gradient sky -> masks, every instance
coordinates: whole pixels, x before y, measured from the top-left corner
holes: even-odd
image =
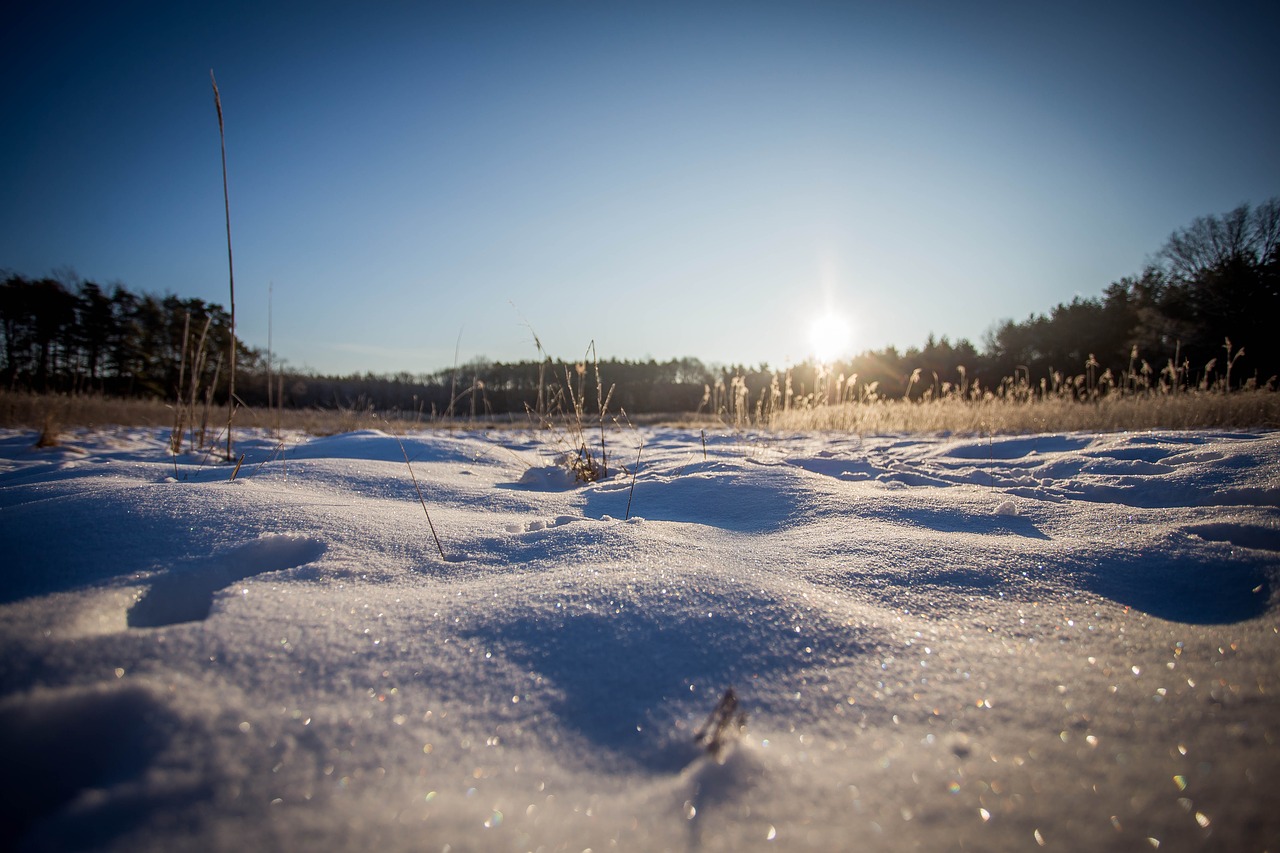
[[[253,347],[267,345],[268,285],[274,292],[273,349],[293,365],[328,372],[426,372],[477,357],[508,361],[537,358],[531,328],[554,357],[578,359],[594,339],[602,356],[781,365],[808,357],[807,323],[827,305],[850,316],[857,349],[920,345],[930,332],[977,343],[996,319],[1020,319],[1139,271],[1172,231],[1198,217],[1280,195],[1280,24],[1261,3],[767,3],[489,2],[305,4],[49,3],[5,12],[0,67],[0,268],[35,277],[66,269],[101,283],[228,303],[220,155],[209,73],[216,71],[226,122],[239,335]]]

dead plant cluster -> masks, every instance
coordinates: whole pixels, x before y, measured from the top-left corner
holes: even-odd
[[[615,389],[612,384],[606,392],[601,374],[595,342],[590,343],[582,360],[571,369],[566,364],[563,384],[548,384],[545,369],[554,364],[535,332],[534,339],[540,358],[539,384],[535,407],[525,407],[530,422],[539,429],[553,430],[566,450],[558,459],[573,475],[576,482],[589,484],[609,478],[609,459],[606,438],[606,428],[609,422],[608,408]],[[596,406],[588,411],[587,377],[589,362],[594,370]],[[595,437],[597,428],[599,440],[597,449]]]

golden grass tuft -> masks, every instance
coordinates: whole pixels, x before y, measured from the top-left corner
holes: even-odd
[[[34,446],[40,448],[47,448],[60,446],[61,442],[60,437],[61,429],[57,418],[54,413],[51,411],[46,413]]]
[[[1103,432],[1156,429],[1280,428],[1280,394],[1264,391],[1224,394],[1211,392],[1128,396],[1109,396],[1088,402],[1057,398],[1018,401],[993,398],[973,402],[954,398],[924,401],[884,400],[866,403],[843,403],[774,413],[768,422],[769,428],[786,431],[838,431],[871,434],[946,432],[968,434],[1079,431]]]

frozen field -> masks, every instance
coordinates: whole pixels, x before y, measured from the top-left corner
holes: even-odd
[[[371,431],[322,438],[241,436],[242,469],[166,452],[167,431],[122,428],[69,434],[61,448],[34,450],[34,433],[0,430],[0,848],[154,850],[777,850],[1280,849],[1280,433],[1073,433],[1010,437],[870,437],[645,429],[609,432],[609,478],[587,486],[570,483],[554,459],[567,448],[545,432],[417,432],[402,439],[447,558],[441,560],[396,437]],[[693,738],[729,687],[747,718],[714,757]]]

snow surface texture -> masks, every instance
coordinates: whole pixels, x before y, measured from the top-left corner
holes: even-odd
[[[567,449],[543,433],[428,433],[402,439],[448,558],[438,556],[397,439],[374,430],[325,438],[245,436],[239,477],[199,456],[168,457],[164,431],[123,429],[76,433],[63,447],[35,451],[32,433],[0,432],[0,846],[23,849],[630,850],[1280,849],[1280,617],[1280,434],[1219,432],[923,438],[739,433],[707,435],[659,428],[610,433],[610,477],[576,486],[553,461]],[[713,758],[693,738],[730,686],[747,716],[745,730]]]

